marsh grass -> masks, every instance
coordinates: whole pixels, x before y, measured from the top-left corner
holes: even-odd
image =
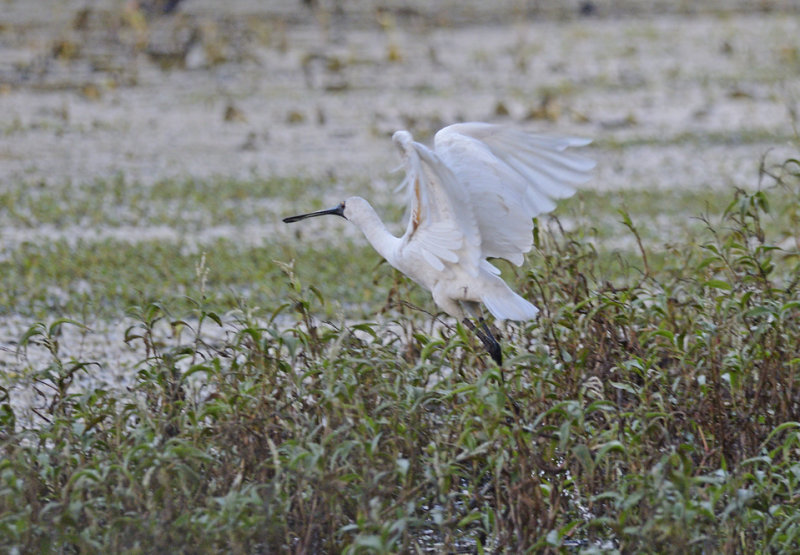
[[[188,299],[195,286],[195,266],[202,252],[214,263],[208,275],[209,302],[218,312],[238,308],[246,295],[251,304],[268,305],[287,294],[288,286],[279,268],[271,261],[296,259],[297,268],[327,283],[329,294],[344,303],[377,302],[372,293],[372,271],[378,263],[368,246],[355,245],[348,241],[326,247],[323,253],[314,243],[306,246],[271,243],[242,248],[235,240],[223,238],[198,246],[152,240],[133,244],[111,239],[75,244],[60,239],[45,245],[27,244],[13,251],[8,259],[0,264],[6,273],[0,279],[5,287],[0,292],[0,300],[7,311],[36,315],[50,314],[73,315],[87,312],[102,317],[112,317],[124,311],[126,307],[156,301],[166,302],[178,312],[187,310],[193,303]],[[379,267],[380,276],[390,276],[388,268]],[[343,260],[348,268],[342,272]]]
[[[384,289],[395,281],[390,270],[361,239],[352,240],[344,222],[327,222],[324,232],[294,228],[301,239],[288,241],[292,234],[276,235],[274,229],[288,212],[323,208],[325,201],[313,199],[299,206],[292,199],[300,188],[311,198],[321,185],[299,180],[264,180],[251,183],[224,179],[207,182],[166,180],[149,188],[120,178],[95,182],[92,194],[68,184],[60,187],[22,185],[6,193],[8,202],[0,213],[7,222],[23,230],[44,223],[46,231],[0,249],[0,314],[20,314],[36,318],[84,315],[113,319],[130,307],[157,300],[172,305],[184,302],[194,286],[194,267],[201,252],[209,259],[208,301],[218,313],[241,307],[244,297],[249,305],[268,306],[287,294],[287,284],[273,260],[294,260],[299,275],[311,275],[329,299],[347,308],[348,317],[368,318],[384,306]],[[561,224],[576,241],[589,242],[597,248],[597,278],[616,280],[630,274],[625,261],[637,259],[639,248],[635,239],[622,223],[621,209],[638,224],[637,231],[655,269],[661,268],[672,255],[662,244],[682,245],[693,240],[703,231],[702,212],[716,212],[729,201],[727,192],[701,188],[687,191],[583,191],[559,209],[560,221],[544,220],[541,224],[555,229]],[[789,206],[797,200],[784,188],[769,193],[775,206]],[[387,222],[402,221],[403,208],[394,204],[378,207]],[[414,287],[403,289],[415,305],[430,306],[424,293]],[[762,223],[768,232],[783,232],[784,219],[771,216]],[[227,227],[219,234],[199,239],[209,222]],[[500,262],[506,277],[520,282],[523,272]],[[74,229],[101,230],[71,235]],[[533,256],[530,263],[535,267],[541,260]],[[165,233],[151,235],[153,226]]]
[[[82,324],[64,319],[33,324],[20,340],[20,350],[45,350],[48,363],[26,369],[26,378],[0,389],[0,544],[5,550],[76,552],[318,552],[339,553],[444,552],[791,552],[800,550],[800,285],[797,249],[776,247],[799,235],[797,199],[800,194],[800,162],[793,160],[764,172],[762,189],[736,192],[723,211],[700,213],[689,241],[659,250],[643,239],[643,223],[624,210],[618,214],[635,247],[629,256],[603,254],[579,232],[564,231],[555,222],[537,227],[533,270],[517,276],[522,292],[544,309],[538,321],[526,327],[501,329],[507,363],[498,370],[464,328],[432,325],[430,316],[395,300],[405,298],[408,283],[389,274],[381,283],[394,282],[384,322],[343,323],[313,272],[286,262],[277,266],[284,287],[271,304],[219,313],[212,269],[199,265],[185,304],[149,300],[131,308],[126,341],[140,353],[135,382],[127,391],[72,386],[75,375],[104,371],[92,362],[62,357],[58,329]],[[24,386],[41,392],[30,410],[14,409],[13,399]],[[795,200],[771,206],[772,197]],[[181,333],[162,334],[163,326]]]
[[[259,179],[255,178],[247,180],[219,178],[201,180],[195,179],[165,179],[150,185],[131,182],[121,174],[111,178],[96,180],[89,184],[64,183],[56,185],[43,182],[21,182],[0,193],[0,210],[6,222],[21,227],[37,227],[42,225],[77,226],[169,225],[181,229],[194,231],[208,225],[235,224],[260,217],[279,199],[291,198],[299,193],[319,192],[334,187],[330,181],[293,178]]]

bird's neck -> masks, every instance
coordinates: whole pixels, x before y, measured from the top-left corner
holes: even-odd
[[[352,220],[362,231],[375,250],[389,262],[392,264],[394,260],[396,252],[400,245],[401,239],[391,234],[388,230],[372,207],[368,205],[368,208],[360,213],[357,220]]]

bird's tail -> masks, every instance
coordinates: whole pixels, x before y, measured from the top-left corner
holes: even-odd
[[[531,303],[519,295],[503,284],[504,287],[493,288],[494,290],[485,294],[481,298],[482,302],[497,320],[515,320],[520,321],[533,319],[538,314],[539,310]]]

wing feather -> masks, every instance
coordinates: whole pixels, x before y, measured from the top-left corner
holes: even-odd
[[[525,255],[532,247],[533,218],[556,208],[555,200],[571,196],[579,185],[588,181],[595,162],[587,157],[565,150],[570,147],[586,146],[590,141],[579,138],[532,134],[504,126],[482,123],[463,123],[449,126],[439,131],[435,138],[435,153],[450,170],[461,187],[465,189],[475,205],[475,217],[480,238],[481,258],[490,257],[504,258],[517,265],[521,265]]]
[[[398,131],[393,138],[403,151],[406,174],[404,185],[410,189],[409,193],[411,210],[408,224],[401,248],[418,253],[436,271],[444,270],[444,262],[459,263],[468,271],[477,275],[480,257],[480,236],[469,192],[461,186],[453,173],[432,150],[421,144],[413,141],[407,132]]]

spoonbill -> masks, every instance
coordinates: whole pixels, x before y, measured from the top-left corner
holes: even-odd
[[[474,122],[450,125],[436,132],[433,150],[413,140],[409,131],[401,130],[394,133],[393,140],[401,152],[406,175],[400,187],[407,191],[410,207],[407,229],[402,237],[392,236],[368,201],[358,196],[348,198],[333,208],[284,218],[285,224],[321,215],[339,215],[359,227],[375,250],[395,268],[432,293],[435,304],[446,313],[462,322],[477,335],[498,365],[503,365],[500,346],[483,319],[481,304],[498,320],[532,320],[539,311],[534,305],[513,291],[500,276],[501,271],[488,260],[501,257],[520,267],[533,245],[533,218],[556,208],[554,200],[572,196],[577,186],[589,180],[595,161],[565,149],[590,144],[590,140],[572,137],[527,133],[509,126]],[[469,319],[478,320],[480,329]]]

